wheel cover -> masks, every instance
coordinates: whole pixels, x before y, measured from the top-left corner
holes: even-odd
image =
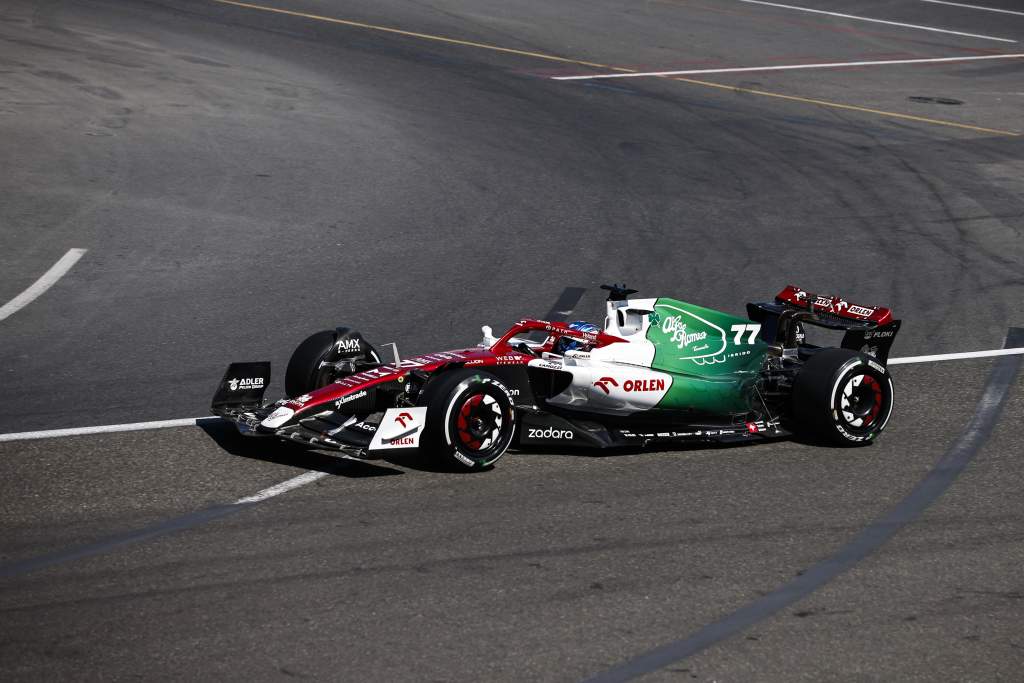
[[[870,374],[856,374],[849,378],[843,388],[839,400],[839,414],[845,423],[850,427],[863,430],[872,428],[875,424],[883,406],[884,400],[883,392],[880,382]]]
[[[504,423],[501,407],[495,398],[485,393],[475,393],[465,398],[458,410],[456,422],[456,429],[460,450],[479,453],[486,451],[499,440]]]

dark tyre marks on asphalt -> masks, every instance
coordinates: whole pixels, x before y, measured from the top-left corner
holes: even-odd
[[[702,628],[685,638],[662,645],[587,679],[585,683],[608,683],[633,680],[691,656],[771,616],[780,610],[804,598],[854,566],[880,547],[905,526],[917,518],[948,489],[983,447],[996,425],[1022,364],[1022,355],[1001,356],[994,364],[975,412],[965,431],[907,496],[891,510],[862,531],[836,553],[801,573],[792,580],[753,602]],[[1024,328],[1010,328],[1003,348],[1024,346]]]

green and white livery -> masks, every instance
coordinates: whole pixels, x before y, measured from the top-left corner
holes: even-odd
[[[760,325],[750,320],[668,298],[607,301],[604,332],[626,340],[587,352],[569,351],[561,360],[564,370],[573,374],[573,381],[565,391],[550,400],[552,404],[589,411],[615,413],[661,409],[683,409],[714,414],[747,412],[751,410],[750,399],[768,347],[758,336]]]

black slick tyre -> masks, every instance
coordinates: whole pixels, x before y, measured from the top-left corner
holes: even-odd
[[[354,360],[366,363],[379,363],[379,357],[375,349],[357,331],[342,326],[332,330],[325,330],[312,334],[297,346],[288,363],[285,376],[285,388],[288,396],[295,397],[311,392],[351,373],[351,371],[339,370],[334,364],[344,360]]]
[[[794,424],[795,430],[833,445],[855,445],[869,443],[883,431],[891,415],[893,404],[893,382],[886,367],[871,357],[853,350],[836,348],[823,350],[811,356],[797,375],[792,392]]]
[[[427,406],[426,428],[421,443],[421,451],[432,458],[441,467],[466,470],[478,470],[490,467],[502,457],[511,443],[515,430],[516,414],[510,390],[496,377],[487,372],[456,368],[434,378],[425,386],[418,403]]]

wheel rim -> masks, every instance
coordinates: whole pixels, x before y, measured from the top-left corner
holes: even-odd
[[[848,427],[860,430],[868,430],[874,427],[883,408],[884,400],[882,387],[878,379],[868,374],[856,374],[848,379],[839,397],[839,414]]]
[[[495,398],[485,393],[476,393],[465,398],[458,410],[456,422],[456,430],[459,448],[475,455],[484,454],[498,443],[505,423],[501,407]]]

